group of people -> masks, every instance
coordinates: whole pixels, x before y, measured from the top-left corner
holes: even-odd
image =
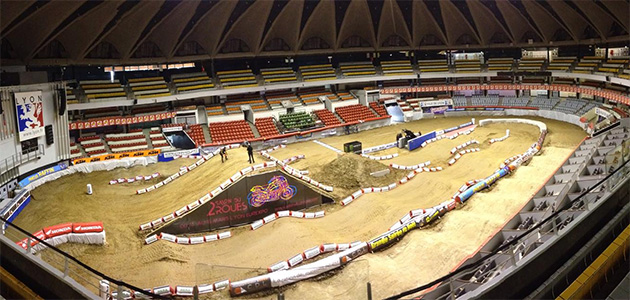
[[[246,147],[248,155],[248,160],[250,164],[255,163],[254,157],[253,154],[253,149],[250,142],[246,141],[245,140],[244,145]],[[228,156],[226,147],[225,146],[220,149],[219,153],[221,157],[222,163],[228,160]]]

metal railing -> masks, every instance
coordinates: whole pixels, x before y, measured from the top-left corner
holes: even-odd
[[[43,144],[38,144],[36,151],[30,151],[24,154],[21,152],[15,154],[1,160],[0,161],[0,175],[3,175],[23,164],[29,161],[42,157],[45,153]],[[5,177],[0,177],[2,182],[0,184],[4,184],[6,179],[7,182],[13,177],[17,177],[19,174],[16,172],[15,176],[9,176],[7,180]]]

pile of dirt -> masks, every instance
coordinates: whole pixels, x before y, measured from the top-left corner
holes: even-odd
[[[342,154],[341,156],[317,169],[310,177],[325,184],[333,186],[337,189],[341,189],[340,193],[333,193],[336,195],[342,197],[347,195],[361,188],[385,186],[398,181],[405,176],[408,172],[392,168],[380,162],[368,159],[355,154]],[[375,177],[370,175],[370,173],[380,171],[385,169],[390,169],[390,173],[381,177]]]

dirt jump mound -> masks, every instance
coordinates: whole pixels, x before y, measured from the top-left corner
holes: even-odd
[[[393,169],[383,163],[365,158],[355,154],[351,154],[345,153],[334,160],[324,165],[318,170],[313,173],[311,177],[325,184],[334,186],[335,190],[335,196],[341,197],[346,196],[356,190],[361,188],[375,186],[383,186],[398,181],[408,173],[402,170]],[[390,173],[384,176],[378,177],[371,176],[370,174],[385,169],[390,169]]]

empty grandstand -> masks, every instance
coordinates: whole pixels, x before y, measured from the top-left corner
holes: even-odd
[[[135,98],[149,98],[167,96],[171,94],[166,82],[163,77],[145,77],[141,78],[133,78],[128,80],[128,84]]]
[[[336,71],[330,64],[321,64],[319,65],[304,65],[299,67],[301,77],[303,81],[332,80],[337,78]]]
[[[360,104],[355,104],[357,105],[352,105],[340,107],[336,108],[335,111],[346,123],[351,122],[368,120],[377,117],[369,108],[365,106]]]
[[[244,69],[240,70],[231,70],[221,71],[217,72],[217,77],[219,82],[223,88],[234,88],[253,87],[258,85],[256,77],[251,69]]]
[[[210,137],[213,143],[223,143],[247,140],[250,140],[255,138],[249,123],[243,120],[239,120],[235,121],[217,122],[212,122],[208,124],[209,134],[210,132]]]
[[[175,90],[179,93],[206,91],[215,88],[215,86],[210,77],[204,72],[196,72],[194,73],[187,73],[175,74],[171,76],[171,81],[174,86]]]
[[[312,127],[316,124],[312,117],[310,113],[304,112],[294,112],[296,113],[282,114],[279,116],[279,120],[282,125],[285,129],[290,131],[295,130],[299,130]]]
[[[414,73],[413,67],[409,60],[395,60],[391,61],[380,61],[380,67],[382,74],[387,76],[402,75],[413,75]]]
[[[339,68],[341,73],[344,77],[365,76],[376,75],[376,71],[374,65],[370,62],[345,62],[339,64]]]
[[[296,74],[292,67],[287,67],[265,68],[260,70],[260,73],[263,78],[264,82],[267,84],[279,83],[294,82],[297,80]]]
[[[433,59],[431,60],[418,60],[417,63],[418,70],[421,72],[447,72],[449,71],[449,67],[446,59]]]

